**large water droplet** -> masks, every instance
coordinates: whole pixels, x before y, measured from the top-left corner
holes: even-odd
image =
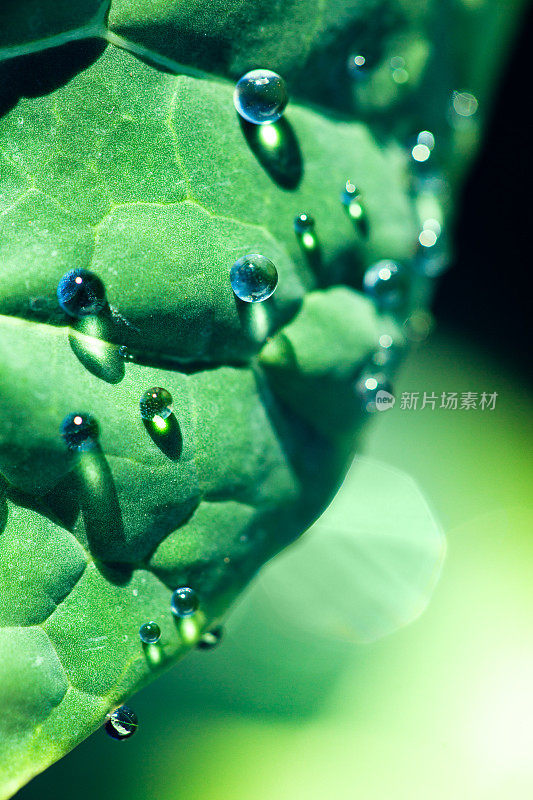
[[[176,617],[181,618],[192,616],[197,610],[199,606],[199,599],[197,594],[192,588],[185,586],[179,587],[173,592],[171,599],[171,611]]]
[[[165,389],[161,387],[152,387],[143,394],[140,401],[140,412],[143,419],[148,421],[152,421],[158,418],[165,420],[171,415],[173,408],[173,400],[171,394]]]
[[[222,640],[224,631],[222,627],[218,626],[208,631],[203,634],[198,642],[197,647],[200,649],[209,650],[215,648]]]
[[[370,267],[365,273],[363,279],[363,287],[365,292],[374,299],[380,310],[391,310],[399,308],[405,302],[407,285],[406,274],[400,265],[390,260],[382,260]]]
[[[122,706],[109,714],[105,723],[105,731],[113,738],[119,740],[130,738],[136,732],[138,725],[138,720],[137,716],[133,710],[126,706]]]
[[[150,645],[154,644],[158,642],[161,636],[161,630],[158,624],[154,620],[146,623],[142,624],[139,630],[139,634],[141,641],[145,644]]]
[[[97,423],[94,417],[85,412],[75,412],[66,416],[62,422],[60,428],[60,433],[69,449],[81,451],[93,448],[96,444],[98,437],[99,431]]]
[[[73,269],[67,273],[60,279],[57,289],[57,296],[59,304],[63,310],[71,316],[79,318],[100,313],[107,305],[104,284],[98,276],[86,269]]]
[[[364,410],[370,413],[377,411],[388,410],[394,406],[395,399],[392,393],[392,386],[386,375],[382,372],[364,371],[355,385],[355,390],[362,404]]]
[[[256,124],[270,124],[280,119],[288,103],[288,95],[284,79],[276,73],[265,69],[256,69],[245,74],[237,83],[234,94],[234,104],[237,111],[246,121]]]
[[[230,280],[233,291],[240,300],[250,303],[262,302],[268,299],[274,292],[278,284],[278,274],[275,265],[267,258],[259,254],[249,254],[242,257],[235,262],[230,271]]]

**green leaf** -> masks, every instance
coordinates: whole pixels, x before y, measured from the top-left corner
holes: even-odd
[[[428,96],[427,120],[439,119],[443,145],[447,140],[444,99],[451,89],[440,68],[431,73],[428,19],[433,4],[402,0],[295,0],[287,3],[186,1],[40,2],[4,3],[0,28],[0,657],[0,797],[6,797],[101,725],[107,713],[196,644],[201,633],[220,621],[234,598],[264,563],[303,532],[327,506],[350,464],[364,418],[353,387],[358,372],[385,331],[402,344],[397,320],[382,316],[359,290],[364,269],[379,258],[411,259],[420,227],[403,135],[421,125],[408,100]],[[258,63],[284,72],[294,98],[283,121],[264,129],[242,124],[232,108],[233,78]],[[104,281],[110,308],[98,317],[74,322],[57,306],[56,287],[61,276],[74,266],[92,269]],[[235,301],[228,274],[236,258],[257,251],[275,261],[280,286],[270,301],[253,307]],[[100,429],[99,445],[89,452],[69,452],[58,431],[64,417],[75,410],[94,414]],[[347,80],[344,64],[355,43],[368,45],[378,66],[376,90],[365,95]],[[149,386],[164,386],[174,397],[174,411],[163,430],[142,422],[138,399]],[[182,582],[194,586],[202,603],[194,618],[177,625],[170,613],[170,591]],[[350,177],[363,192],[367,229],[353,224],[338,201]],[[412,79],[400,92],[383,89],[393,51],[405,47]],[[311,252],[300,246],[292,222],[301,211],[313,214],[318,240]],[[140,624],[156,619],[163,631],[160,647],[146,651],[137,636]],[[355,107],[369,115],[390,113],[387,136],[350,114]],[[432,290],[415,278],[412,304],[424,302]],[[400,125],[402,141],[390,136]]]

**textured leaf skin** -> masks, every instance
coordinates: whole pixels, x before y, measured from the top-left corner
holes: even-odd
[[[383,332],[395,332],[396,323],[377,314],[372,304],[358,292],[363,269],[378,258],[410,259],[419,229],[404,152],[394,139],[377,140],[368,125],[307,106],[307,100],[372,115],[402,106],[402,92],[383,93],[377,77],[376,91],[354,90],[338,72],[323,68],[363,27],[384,65],[400,36],[412,58],[413,93],[437,85],[427,112],[434,116],[448,83],[425,80],[430,38],[419,35],[432,4],[396,0],[257,2],[160,2],[28,2],[3,6],[0,45],[2,86],[0,130],[0,627],[0,796],[6,797],[99,726],[108,711],[195,645],[201,631],[215,624],[258,567],[307,528],[328,502],[345,473],[363,419],[353,393],[353,378]],[[280,130],[281,146],[275,157],[240,124],[232,108],[232,78],[259,62],[287,75],[295,99]],[[54,293],[59,279],[72,266],[91,268],[104,280],[112,311],[102,319],[74,325],[60,310]],[[281,280],[273,300],[257,309],[236,304],[228,281],[229,267],[238,256],[257,250],[276,262]],[[89,410],[100,422],[100,449],[77,457],[67,451],[59,435],[59,423],[71,410]],[[146,429],[137,411],[140,394],[151,385],[164,385],[174,396],[174,421],[167,441]],[[364,190],[369,236],[358,233],[341,209],[338,195],[349,176]],[[192,622],[177,626],[169,613],[170,590],[183,581],[199,591],[202,609]],[[301,253],[291,225],[300,211],[313,213],[320,239],[321,270]],[[162,626],[161,647],[148,654],[138,639],[139,624],[153,618]],[[416,125],[406,105],[390,127]],[[123,362],[117,346],[126,344],[135,362]]]

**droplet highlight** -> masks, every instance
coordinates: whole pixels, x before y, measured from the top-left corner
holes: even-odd
[[[238,81],[234,93],[234,105],[240,116],[251,123],[261,125],[270,124],[279,120],[283,114],[288,103],[288,95],[285,82],[281,76],[272,71],[264,69],[256,69],[247,73]]]
[[[362,193],[352,181],[348,180],[341,195],[341,202],[347,214],[360,234],[367,235],[368,231],[368,223]]]
[[[86,269],[73,269],[65,274],[59,282],[57,289],[57,298],[61,308],[72,317],[79,318],[91,315],[96,315],[103,311],[107,304],[104,284],[98,276]]]
[[[139,636],[142,642],[147,645],[152,645],[157,643],[161,637],[161,630],[158,624],[154,620],[141,625],[139,631]]]
[[[230,273],[231,286],[236,297],[245,302],[251,303],[262,302],[270,298],[278,286],[278,272],[272,261],[260,254],[248,254],[237,260],[231,268]]]
[[[424,164],[429,160],[435,147],[435,136],[431,131],[423,130],[418,133],[416,140],[411,149],[411,156],[414,161],[419,164]]]
[[[203,634],[197,644],[198,649],[207,650],[213,649],[219,645],[224,635],[224,631],[222,627],[218,626]]]
[[[294,219],[294,229],[299,242],[302,247],[307,250],[312,250],[318,246],[318,242],[315,230],[315,220],[309,213],[301,213]]]
[[[164,421],[170,416],[173,410],[173,399],[171,394],[165,389],[161,387],[152,387],[143,394],[140,401],[140,409],[141,417],[147,421],[155,421],[156,423],[160,420]]]
[[[176,588],[171,597],[171,610],[174,615],[179,618],[184,618],[192,616],[198,609],[199,605],[199,599],[197,593],[190,587],[185,586]]]
[[[367,57],[360,53],[350,55],[348,59],[347,64],[348,73],[351,79],[358,82],[365,80],[369,77],[370,71]]]
[[[60,428],[60,433],[69,450],[78,451],[82,451],[92,449],[97,443],[99,432],[98,424],[93,416],[85,412],[75,412],[66,416],[62,422]]]
[[[122,740],[130,738],[136,731],[138,727],[138,720],[137,716],[133,710],[126,706],[122,706],[109,714],[105,723],[105,729],[109,736],[117,740]]]
[[[406,298],[407,285],[406,274],[399,264],[390,260],[381,260],[369,268],[365,273],[363,279],[363,288],[366,294],[372,298],[381,310],[393,310],[402,306]]]
[[[364,410],[369,413],[373,413],[377,411],[387,410],[393,407],[395,403],[395,398],[392,392],[392,384],[383,372],[364,371],[355,385],[355,390]]]

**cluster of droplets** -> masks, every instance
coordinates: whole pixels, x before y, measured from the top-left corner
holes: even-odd
[[[234,105],[240,116],[247,122],[256,125],[270,125],[281,119],[288,102],[287,88],[282,78],[271,70],[258,69],[247,73],[238,81],[234,94]],[[398,350],[390,334],[381,334],[378,346],[356,381],[355,390],[364,410],[369,413],[393,406],[394,402],[389,374],[397,364]],[[104,284],[98,276],[86,269],[73,269],[62,277],[56,290],[60,307],[71,317],[78,318],[100,314],[108,308]],[[246,303],[263,302],[272,296],[278,285],[278,272],[273,262],[262,254],[252,253],[240,257],[230,269],[230,285],[237,299]],[[383,313],[405,308],[408,286],[406,271],[401,265],[391,260],[382,260],[367,268],[363,278],[363,289]],[[61,434],[69,450],[84,451],[96,445],[99,432],[96,420],[85,411],[68,414],[61,424]],[[151,387],[140,398],[140,414],[145,423],[164,423],[173,412],[173,398],[164,387]],[[107,716],[105,728],[109,735],[120,740],[131,737],[138,727],[137,715],[128,706],[121,706]],[[367,226],[367,217],[362,192],[348,179],[341,195],[341,202],[348,216],[362,233]],[[172,592],[170,607],[171,613],[178,621],[193,616],[201,604],[196,591],[188,586],[180,586]],[[315,221],[309,213],[301,213],[294,219],[294,230],[302,249],[314,250],[318,244]],[[411,149],[412,159],[419,164],[428,161],[435,146],[435,136],[429,131],[420,131]],[[440,222],[434,220],[426,220],[419,237],[420,249],[430,251],[437,246],[441,236]],[[458,116],[471,117],[477,112],[477,99],[467,93],[453,93],[452,107]],[[157,646],[161,638],[161,627],[153,620],[140,625],[139,638],[144,646]],[[360,53],[350,57],[347,68],[355,80],[367,79],[369,72],[367,58]],[[418,259],[418,271],[431,276],[439,274],[442,255],[435,259],[435,252]],[[203,633],[196,644],[201,649],[212,649],[222,638],[222,627],[217,627]],[[398,56],[390,60],[392,78],[398,84],[408,80],[404,59]],[[119,353],[126,361],[134,358],[123,345]]]

